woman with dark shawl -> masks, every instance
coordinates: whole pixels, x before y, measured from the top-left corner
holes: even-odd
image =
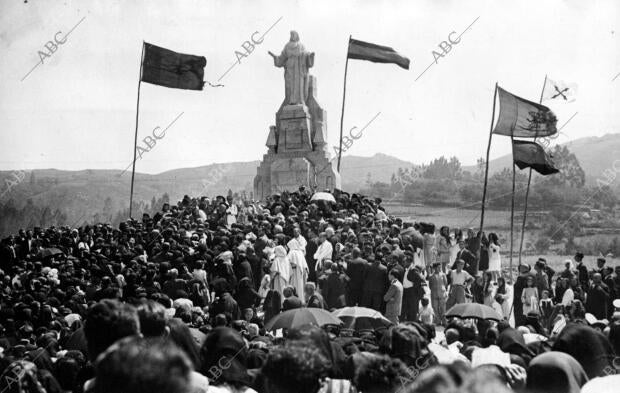
[[[506,327],[500,333],[497,341],[497,345],[502,351],[521,357],[526,365],[534,356],[534,354],[526,345],[522,333],[511,327]]]
[[[522,297],[523,289],[526,287],[527,279],[531,275],[530,270],[531,270],[530,266],[526,264],[521,264],[519,268],[520,275],[516,279],[513,290],[513,306],[514,312],[515,326],[520,326],[524,324],[525,320],[525,316],[523,312],[523,303],[521,297]]]
[[[570,323],[562,331],[554,343],[553,350],[566,353],[574,357],[581,365],[590,378],[607,375],[605,371],[609,366],[613,368],[614,352],[610,342],[602,333],[586,325]]]
[[[234,296],[241,310],[248,308],[254,308],[260,304],[261,298],[257,291],[252,287],[251,282],[248,277],[243,277],[239,282],[236,294]]]
[[[415,369],[420,372],[439,363],[436,357],[428,348],[428,341],[425,337],[425,333],[422,328],[416,326],[398,325],[390,328],[385,334],[380,341],[380,352],[390,355],[392,357],[400,359],[407,367]]]
[[[208,377],[212,384],[231,392],[255,392],[249,388],[253,381],[248,371],[246,362],[247,356],[247,348],[244,340],[240,333],[228,327],[217,327],[208,334],[204,343],[200,351],[201,357],[201,370],[202,374]]]
[[[526,387],[528,392],[535,393],[579,393],[582,386],[588,381],[588,377],[580,364],[571,356],[565,353],[559,352],[548,352],[535,357],[530,363],[527,373],[527,380]]]
[[[340,378],[343,376],[346,365],[346,355],[342,348],[337,343],[330,341],[328,334],[323,330],[317,327],[306,325],[308,326],[303,326],[298,329],[294,329],[289,331],[287,336],[287,340],[291,340],[308,341],[308,345],[318,348],[323,356],[325,356],[331,365],[329,377],[334,378]]]

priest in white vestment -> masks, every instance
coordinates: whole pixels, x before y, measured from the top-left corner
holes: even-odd
[[[294,236],[287,244],[289,251],[288,258],[291,264],[291,274],[290,285],[295,288],[297,296],[305,303],[304,294],[304,287],[306,283],[309,271],[305,257],[307,241],[300,233],[300,229],[296,227],[294,230]]]
[[[282,295],[285,287],[289,285],[291,276],[291,267],[290,262],[287,256],[286,249],[280,245],[275,247],[275,257],[272,263],[270,268],[272,280],[273,289],[277,291]],[[282,301],[284,300],[284,296],[282,296]]]
[[[315,270],[317,278],[322,274],[323,270],[323,265],[325,260],[332,260],[333,248],[331,242],[327,241],[327,234],[323,232],[319,234],[319,246],[313,257],[316,261]]]

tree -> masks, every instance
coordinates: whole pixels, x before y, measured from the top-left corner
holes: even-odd
[[[618,203],[618,198],[613,190],[608,186],[604,186],[594,189],[592,195],[592,201],[595,207],[600,208],[606,208],[610,211],[613,211],[613,209]]]
[[[105,221],[110,222],[112,221],[113,211],[113,203],[112,199],[108,196],[105,200],[104,202],[103,213],[103,217]]]
[[[451,157],[450,160],[446,159],[443,155],[441,157],[433,160],[429,164],[424,171],[423,176],[428,179],[446,179],[453,180],[461,178],[461,164],[457,157]]]
[[[551,153],[551,158],[560,172],[555,174],[542,177],[541,178],[540,182],[550,185],[559,186],[566,186],[576,188],[582,188],[585,184],[585,173],[575,155],[565,146],[556,145]]]
[[[34,170],[32,172],[31,170],[30,181],[29,179],[30,185],[30,186],[34,186],[36,182]]]
[[[534,245],[536,252],[540,254],[545,254],[549,249],[551,245],[550,239],[547,237],[539,237],[536,241]]]
[[[484,158],[481,157],[477,159],[476,166],[476,171],[475,175],[477,178],[482,180],[484,178],[486,166],[486,162]]]

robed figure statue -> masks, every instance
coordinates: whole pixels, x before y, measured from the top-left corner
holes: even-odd
[[[298,104],[305,105],[309,86],[308,70],[313,66],[314,60],[314,52],[306,52],[304,47],[299,41],[299,36],[297,32],[291,30],[290,37],[290,41],[287,43],[279,56],[277,56],[271,52],[268,53],[273,57],[275,67],[284,67],[285,71],[284,75],[285,81],[285,105],[293,105]]]

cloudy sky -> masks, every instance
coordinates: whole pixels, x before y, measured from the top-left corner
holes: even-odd
[[[155,127],[164,128],[178,117],[161,141],[137,163],[136,171],[150,173],[222,162],[259,160],[266,151],[265,142],[284,94],[283,70],[275,68],[267,50],[279,53],[289,38],[289,30],[297,30],[306,49],[316,53],[312,74],[318,78],[318,100],[327,112],[329,143],[337,146],[342,99],[343,79],[348,37],[390,46],[412,59],[410,69],[355,60],[349,62],[344,129],[360,128],[380,113],[346,154],[368,156],[381,152],[420,164],[441,155],[456,156],[466,165],[485,155],[495,82],[512,93],[538,102],[545,75],[579,85],[575,103],[550,103],[561,125],[577,113],[562,131],[559,142],[620,131],[620,1],[330,1],[206,1],[141,1],[1,0],[0,9],[0,170],[46,168],[67,169],[124,169],[132,160],[138,78],[142,41],[207,58],[206,80],[225,87],[205,87],[204,91],[177,90],[143,83],[141,90],[139,140],[150,134]],[[235,51],[256,32],[263,34],[272,26],[262,42],[218,81],[225,71],[236,62]],[[433,50],[452,33],[462,34],[460,42],[434,64]],[[40,64],[38,52],[55,36],[60,40],[69,31],[66,42]],[[492,149],[492,158],[509,152],[508,138],[496,137]]]

